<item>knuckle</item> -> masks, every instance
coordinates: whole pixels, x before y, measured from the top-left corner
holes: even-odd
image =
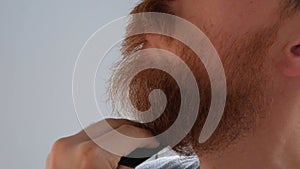
[[[57,166],[55,165],[60,161],[59,159],[63,156],[65,155],[67,148],[68,150],[69,144],[68,139],[66,138],[61,138],[56,141],[55,142],[52,146],[51,150],[47,157],[46,162],[47,166]],[[54,167],[50,167],[52,168]]]
[[[102,153],[99,150],[99,149],[95,143],[93,142],[85,142],[87,143],[83,143],[79,145],[78,145],[75,157],[76,161],[78,161],[80,166],[80,169],[85,169],[96,168],[94,167],[93,166],[96,161],[97,163],[102,159],[99,159],[99,155]]]
[[[68,140],[68,138],[61,138],[59,139],[54,143],[52,147],[52,151],[58,151],[66,149],[69,145]]]
[[[97,155],[99,153],[99,149],[101,149],[95,144],[97,143],[91,142],[86,142],[88,143],[83,143],[79,145],[77,150],[77,154],[80,159],[83,159],[90,158]]]
[[[80,161],[80,164],[81,168],[85,169],[92,168],[91,165],[98,165],[94,163],[96,163],[100,164],[109,168],[117,168],[117,162],[119,161],[118,157],[111,154],[107,152],[101,148],[95,143],[91,141],[92,142],[88,142],[80,144],[78,147],[76,155],[77,160],[75,161]]]

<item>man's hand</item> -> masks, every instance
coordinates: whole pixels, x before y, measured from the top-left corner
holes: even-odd
[[[55,142],[49,155],[48,156],[46,164],[46,169],[117,169],[124,169],[127,167],[118,166],[118,163],[121,157],[111,153],[103,149],[99,146],[93,141],[91,139],[101,142],[116,142],[115,136],[111,129],[105,126],[105,121],[101,121],[97,123],[92,125],[86,129],[89,133],[89,137],[84,130],[70,137],[62,138]],[[136,126],[135,123],[125,120],[108,119],[107,121],[111,126],[115,130],[123,134],[131,137],[142,138],[150,137],[152,136],[150,132],[144,129],[142,129]],[[122,146],[121,151],[124,156],[135,150],[137,148],[155,148],[159,146],[159,143],[154,139],[149,142],[145,142],[127,143],[122,140],[117,140],[118,146]]]

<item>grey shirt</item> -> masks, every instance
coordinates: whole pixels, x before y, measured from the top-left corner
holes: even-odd
[[[148,161],[147,161],[135,168],[137,169],[200,169],[200,165],[199,160],[197,156],[186,157],[178,156],[171,156],[169,157],[162,157],[154,160]]]

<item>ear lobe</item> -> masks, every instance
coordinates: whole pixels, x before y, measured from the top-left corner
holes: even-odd
[[[298,43],[292,43],[291,45],[287,45],[287,46],[284,53],[284,57],[280,66],[281,69],[285,76],[293,77],[300,76],[300,41],[296,42]]]

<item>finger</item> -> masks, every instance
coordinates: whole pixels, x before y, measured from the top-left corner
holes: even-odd
[[[116,169],[118,166],[118,162],[120,158],[120,157],[113,154],[105,150],[100,147],[95,143],[92,141],[87,141],[78,145],[75,150],[75,157],[76,157],[74,161],[75,165],[72,165],[76,167],[70,167],[70,168],[99,169]]]
[[[116,169],[134,169],[126,166],[125,166],[118,166],[118,168]]]
[[[160,144],[155,140],[150,132],[146,130],[130,125],[123,125],[95,139],[83,142],[82,142],[77,146],[76,151],[79,156],[77,156],[79,160],[75,160],[81,165],[83,165],[87,168],[108,169],[118,168],[117,167],[122,155],[123,156],[128,154],[137,148],[143,147],[154,148]],[[134,141],[126,139],[119,138],[119,134],[117,133],[121,133],[130,137],[141,138],[150,138],[149,140],[145,141],[140,140]]]
[[[93,124],[71,137],[78,142],[88,141],[92,139],[96,138],[114,129],[118,128],[123,125],[127,124],[128,125],[137,125],[137,123],[135,123],[126,119],[106,119],[104,120],[103,120]]]
[[[95,139],[92,140],[99,145],[104,149],[116,155],[121,156],[125,156],[132,152],[133,151],[138,148],[155,148],[159,146],[159,142],[155,139],[150,131],[135,126],[129,125],[123,125],[121,126],[115,130],[110,131],[110,132]],[[138,139],[130,139],[130,137],[133,138],[140,138]],[[148,139],[143,139],[143,138],[147,138]],[[119,137],[121,136],[122,138]]]

